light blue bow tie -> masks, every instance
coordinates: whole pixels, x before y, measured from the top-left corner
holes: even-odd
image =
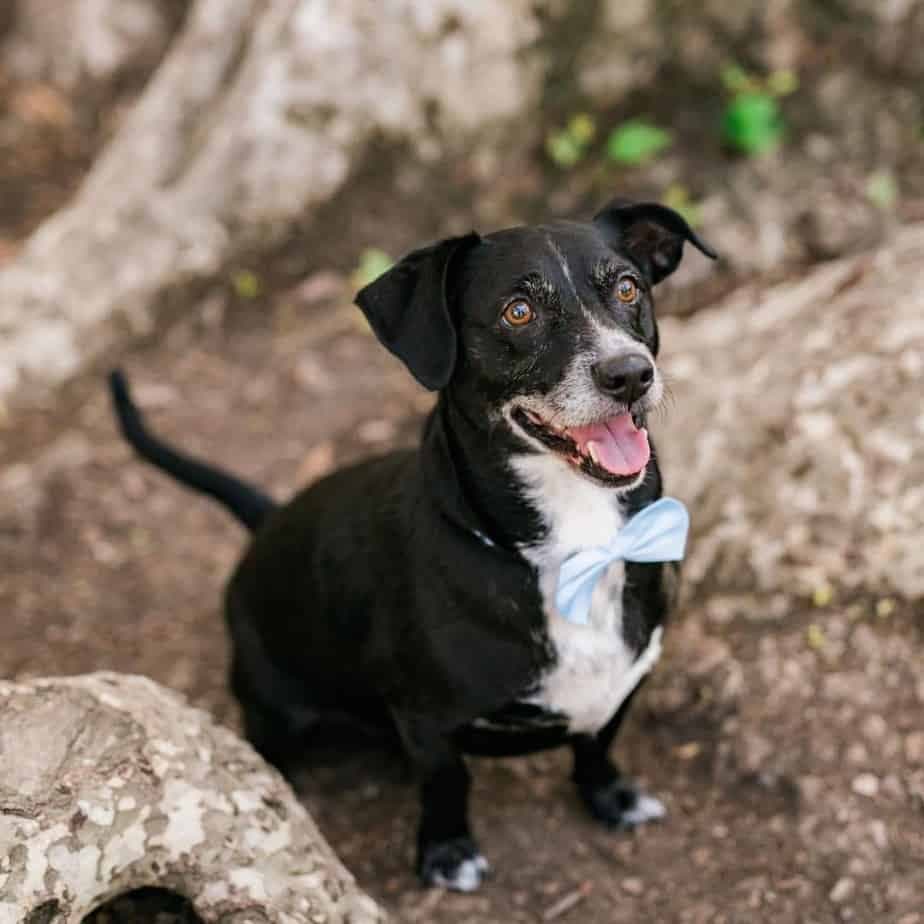
[[[613,561],[652,562],[677,561],[683,560],[689,524],[689,515],[684,505],[674,498],[664,497],[644,508],[629,519],[606,546],[591,547],[576,553],[564,561],[560,568],[556,598],[556,605],[561,614],[571,622],[580,625],[588,625],[592,594],[599,579]]]

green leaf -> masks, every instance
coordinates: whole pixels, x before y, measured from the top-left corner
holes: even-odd
[[[799,86],[799,79],[795,72],[790,69],[781,69],[771,73],[767,79],[766,84],[767,91],[772,95],[778,97],[789,95],[797,90]]]
[[[680,214],[693,229],[700,226],[702,222],[701,210],[699,204],[692,200],[686,187],[676,182],[667,188],[662,198],[663,203]]]
[[[729,93],[736,94],[751,91],[755,89],[755,80],[742,68],[736,64],[728,64],[721,70],[721,79],[725,88]]]
[[[608,138],[606,147],[607,155],[610,159],[618,163],[630,166],[638,166],[647,163],[672,143],[672,134],[644,120],[637,119],[625,122],[614,130]]]
[[[865,190],[867,198],[875,205],[884,211],[891,210],[895,206],[899,193],[897,182],[893,173],[887,169],[882,169],[874,172],[868,177]]]
[[[546,151],[551,160],[559,167],[565,169],[573,167],[583,158],[588,146],[593,140],[596,134],[596,124],[592,116],[586,113],[578,113],[571,118],[564,130],[551,133],[546,140]]]
[[[748,154],[759,154],[771,150],[781,141],[784,133],[784,126],[778,104],[773,97],[765,93],[748,92],[737,95],[731,100],[726,109],[723,124],[723,134],[727,142],[737,149]]]
[[[565,169],[575,166],[583,156],[584,146],[567,131],[561,131],[550,135],[546,141],[546,152],[553,162],[559,167]]]
[[[826,582],[822,582],[814,588],[812,595],[812,600],[814,607],[821,608],[828,606],[832,601],[834,597],[834,591],[830,584]]]
[[[361,253],[358,265],[351,276],[351,280],[355,288],[362,288],[374,281],[393,266],[393,261],[389,255],[380,249],[374,248],[367,248]]]
[[[256,298],[260,294],[262,286],[259,277],[252,271],[245,269],[235,270],[231,277],[231,282],[234,290],[237,296],[242,299],[251,299]]]
[[[817,623],[812,623],[807,627],[806,634],[806,640],[810,648],[816,650],[820,650],[825,647],[827,640],[826,636],[822,628]]]
[[[583,147],[589,144],[594,138],[596,134],[596,124],[592,116],[586,113],[580,113],[573,116],[569,122],[567,128],[568,133],[574,141]]]

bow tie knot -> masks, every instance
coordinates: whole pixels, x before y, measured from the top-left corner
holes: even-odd
[[[556,601],[557,608],[566,619],[578,625],[588,625],[593,590],[602,575],[614,561],[650,562],[681,561],[684,556],[690,516],[683,504],[674,498],[664,497],[647,506],[630,518],[606,545],[581,550],[565,560],[560,568]]]

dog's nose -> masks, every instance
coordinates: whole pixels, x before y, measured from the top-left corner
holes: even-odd
[[[609,358],[596,363],[592,367],[592,376],[599,390],[616,399],[630,405],[646,394],[654,382],[654,367],[647,357],[638,353],[628,353]]]

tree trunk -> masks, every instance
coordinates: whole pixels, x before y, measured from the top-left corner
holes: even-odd
[[[0,924],[34,921],[77,924],[96,907],[121,894],[146,886],[164,887],[187,898],[205,923],[250,921],[265,924],[372,924],[384,921],[384,914],[359,890],[280,775],[264,763],[247,744],[169,691],[142,677],[102,673],[0,686]]]
[[[91,172],[72,205],[41,226],[13,265],[0,274],[0,398],[25,378],[53,384],[73,373],[84,359],[100,353],[126,321],[135,329],[145,329],[166,292],[215,276],[247,245],[267,246],[342,185],[370,137],[379,132],[432,150],[433,137],[461,139],[521,110],[539,80],[515,60],[537,32],[530,2],[491,0],[478,4],[449,0],[433,5],[396,0],[385,17],[375,0],[198,0],[145,94]]]
[[[715,308],[684,322],[666,319],[661,341],[678,352],[665,358],[678,408],[667,415],[661,442],[669,490],[689,502],[695,535],[685,577],[714,589],[783,592],[809,595],[832,584],[863,594],[893,594],[909,600],[924,598],[924,426],[924,223],[902,229],[890,244],[873,253],[822,265],[797,282],[761,289],[746,287]]]
[[[256,259],[284,241],[296,223],[304,225],[364,162],[370,140],[385,137],[416,161],[464,166],[472,188],[483,191],[485,223],[520,215],[526,187],[546,217],[597,204],[616,193],[649,198],[692,195],[704,232],[737,275],[749,275],[871,246],[890,225],[892,212],[924,203],[924,178],[915,157],[924,105],[921,76],[924,9],[920,3],[850,0],[850,17],[835,4],[822,15],[809,0],[695,4],[632,0],[567,4],[556,0],[387,0],[196,0],[145,91],[69,207],[46,222],[0,275],[0,401],[24,384],[55,385],[120,337],[150,328],[161,306],[222,277],[243,254]],[[719,115],[727,100],[720,80],[721,61],[748,60],[759,74],[796,70],[803,84],[792,106],[792,141],[759,157],[730,157],[723,145]],[[150,0],[19,0],[43,29],[86,20],[94,29],[68,25],[64,32],[100,42],[93,54],[111,62],[142,53],[104,51],[121,18],[161,6]],[[650,163],[612,163],[606,136],[621,121],[643,116],[674,132],[674,145]],[[578,169],[547,178],[542,141],[584,111],[598,132]],[[706,277],[703,264],[690,259],[665,288],[696,281]],[[69,50],[50,56],[70,69]]]

